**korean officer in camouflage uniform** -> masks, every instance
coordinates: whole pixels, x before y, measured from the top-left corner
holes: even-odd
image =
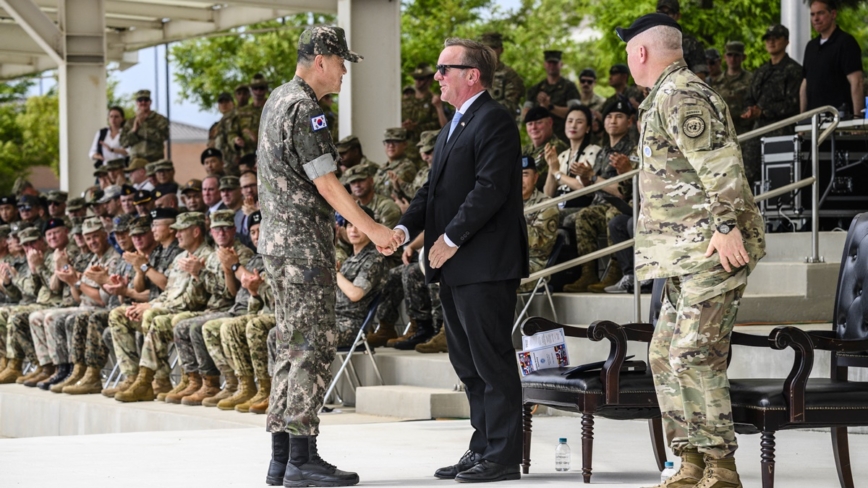
[[[525,91],[524,81],[516,71],[502,61],[503,51],[503,35],[498,32],[490,32],[480,35],[479,42],[492,48],[497,56],[498,61],[491,86],[488,90],[489,95],[508,110],[513,116],[518,117],[521,106],[521,101]]]
[[[337,152],[329,133],[325,116],[317,102],[325,93],[338,93],[345,70],[344,61],[357,62],[362,58],[347,48],[344,31],[340,27],[308,27],[300,36],[296,77],[273,92],[264,109],[258,149],[259,171],[259,192],[262,216],[260,247],[268,274],[273,278],[277,324],[277,352],[267,429],[272,435],[272,459],[267,478],[268,483],[303,486],[358,484],[358,474],[341,471],[322,460],[315,449],[319,423],[318,413],[323,404],[325,390],[331,379],[330,364],[334,360],[337,329],[335,315],[336,278],[334,240],[334,210],[355,224],[385,253],[393,253],[396,245],[391,242],[391,231],[366,215],[345,190],[335,175]]]
[[[635,272],[639,280],[666,278],[663,306],[648,353],[667,437],[673,452],[682,458],[681,469],[659,487],[741,488],[733,454],[737,448],[726,369],[731,333],[748,275],[765,252],[764,225],[746,180],[731,114],[720,96],[688,70],[682,56],[680,26],[666,15],[650,14],[637,19],[629,29],[618,28],[618,34],[627,44],[628,63],[639,85],[654,87],[640,107],[641,135],[640,191],[641,205],[635,240]]]
[[[559,221],[558,206],[553,206],[524,216],[527,223],[529,254],[529,272],[533,273],[544,269],[551,254],[556,240]],[[535,161],[528,156],[522,156],[522,196],[525,208],[544,202],[550,198],[536,188],[537,180],[539,176],[536,167]],[[519,288],[519,292],[532,292],[536,282],[526,284]]]
[[[156,161],[164,158],[164,144],[168,138],[169,132],[169,123],[166,117],[151,110],[150,90],[140,90],[135,94],[136,110],[136,116],[126,121],[120,136],[121,146],[128,148],[129,158],[141,158],[151,161]]]

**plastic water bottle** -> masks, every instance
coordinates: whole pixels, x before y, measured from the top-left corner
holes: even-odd
[[[556,471],[565,472],[570,470],[571,454],[570,447],[568,446],[566,438],[559,438],[559,443],[556,448]]]
[[[667,480],[674,475],[675,475],[676,471],[674,468],[674,463],[671,461],[666,461],[664,469],[661,473],[661,484]]]

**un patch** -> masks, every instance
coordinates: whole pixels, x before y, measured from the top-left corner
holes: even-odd
[[[699,116],[691,116],[686,118],[682,125],[682,129],[685,135],[691,138],[696,138],[703,134],[706,128],[706,124],[704,120]]]
[[[327,128],[327,122],[326,118],[324,114],[311,118],[312,130],[315,132]]]

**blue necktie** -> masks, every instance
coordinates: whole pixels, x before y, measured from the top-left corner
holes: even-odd
[[[460,112],[456,111],[451,122],[450,130],[448,135],[447,140],[448,141],[458,124],[463,114]]]

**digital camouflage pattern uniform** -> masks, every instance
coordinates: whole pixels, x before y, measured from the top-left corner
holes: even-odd
[[[557,82],[553,85],[549,84],[546,78],[528,89],[524,107],[531,108],[538,106],[537,97],[540,92],[544,92],[548,94],[553,105],[563,107],[569,106],[571,102],[575,103],[581,98],[576,84],[565,77],[561,76]],[[565,119],[557,116],[552,116],[553,121],[554,135],[559,139],[566,140],[565,129]],[[544,173],[540,173],[542,182]]]
[[[737,134],[741,134],[751,130],[753,122],[747,119],[741,119],[740,116],[748,106],[745,102],[750,90],[753,74],[743,69],[737,76],[730,76],[725,70],[719,77],[712,79],[710,85],[724,100],[728,106],[731,114],[733,114],[733,121]]]
[[[377,252],[374,244],[370,243],[358,253],[348,257],[341,265],[340,273],[355,286],[364,290],[364,297],[353,303],[340,288],[336,288],[336,297],[337,347],[347,347],[351,345],[367,315],[369,307],[385,281],[388,271],[384,256]]]
[[[765,252],[764,225],[745,178],[732,118],[723,99],[690,71],[683,60],[678,60],[665,70],[640,108],[641,132],[640,188],[642,205],[635,238],[635,272],[639,280],[667,278],[663,306],[650,348],[649,357],[668,441],[676,456],[689,446],[715,459],[731,456],[737,448],[733,424],[726,367],[730,335],[748,275]],[[704,257],[712,235],[720,224],[738,225],[751,261],[747,266],[729,273],[722,270],[718,256]]]
[[[539,146],[535,147],[532,142],[524,146],[522,150],[522,155],[528,155],[535,161],[539,178],[537,185],[537,189],[542,191],[548,172],[548,163],[546,162],[544,152],[546,144],[552,144],[555,148],[558,154],[570,149],[568,145],[560,138],[553,134],[549,140],[544,142]]]
[[[529,272],[533,273],[544,269],[552,252],[556,240],[559,221],[559,214],[557,206],[552,206],[540,211],[524,215],[527,223],[529,254]],[[545,194],[535,188],[533,194],[524,203],[524,209],[550,199]],[[518,292],[531,292],[534,288],[535,282],[524,284]]]
[[[521,101],[525,91],[524,81],[520,75],[512,68],[499,60],[497,67],[494,73],[492,85],[488,88],[488,92],[491,97],[505,108],[512,116],[518,116],[521,106]]]
[[[143,158],[151,162],[157,161],[164,158],[164,143],[168,139],[169,123],[167,118],[152,110],[139,126],[138,131],[133,132],[135,118],[127,119],[120,137],[120,145],[128,149],[130,158]]]

